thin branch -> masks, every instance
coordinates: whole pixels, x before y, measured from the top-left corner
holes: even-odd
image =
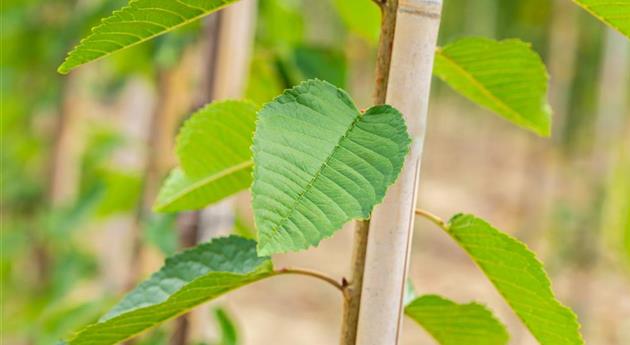
[[[433,214],[428,211],[421,209],[415,209],[415,214],[421,216],[437,225],[439,227],[446,231],[448,231],[448,224],[441,218]]]
[[[282,275],[291,274],[307,276],[315,278],[325,282],[331,285],[340,291],[346,296],[346,286],[342,283],[331,277],[321,272],[307,269],[299,268],[283,268],[275,271],[274,272],[275,275]]]

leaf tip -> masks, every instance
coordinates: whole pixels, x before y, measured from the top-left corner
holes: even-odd
[[[66,75],[70,72],[71,68],[68,68],[67,64],[68,63],[64,62],[57,68],[57,72],[62,75]]]

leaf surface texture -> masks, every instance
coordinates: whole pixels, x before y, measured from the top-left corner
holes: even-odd
[[[550,135],[551,111],[547,101],[548,75],[540,56],[532,50],[530,45],[515,39],[499,41],[484,38],[472,37],[459,40],[437,49],[434,68],[434,74],[447,83],[455,90],[474,102],[493,111],[515,124],[530,130],[540,135],[546,136]]]
[[[251,185],[253,164],[250,148],[256,120],[256,106],[252,103],[244,101],[223,101],[212,103],[192,115],[182,127],[177,138],[176,151],[181,165],[172,171],[166,180],[158,196],[155,206],[156,211],[165,212],[199,209],[245,189]]]
[[[509,336],[505,327],[485,306],[477,303],[459,304],[437,295],[424,295],[414,300],[405,307],[405,314],[419,324],[442,345],[504,345],[508,343]]]
[[[326,82],[311,80],[285,92],[264,107],[259,113],[253,148],[254,163],[253,205],[259,237],[258,251],[260,255],[301,250],[316,245],[324,238],[329,237],[351,219],[369,217],[374,205],[381,202],[389,185],[393,183],[398,176],[409,148],[410,140],[402,115],[395,109],[386,105],[372,107],[362,115],[345,92]]]
[[[269,257],[257,257],[255,241],[245,239],[235,236],[219,238],[168,258],[162,268],[128,294],[109,312],[96,323],[88,326],[66,342],[71,345],[98,345],[115,344],[132,337],[167,320],[177,316],[200,304],[245,285],[270,276],[272,272],[272,265]]]
[[[448,224],[448,232],[469,255],[485,274],[538,341],[541,345],[572,345],[583,344],[575,314],[557,300],[551,288],[551,284],[542,264],[528,248],[521,242],[499,231],[483,220],[471,215],[460,214],[453,217]]]

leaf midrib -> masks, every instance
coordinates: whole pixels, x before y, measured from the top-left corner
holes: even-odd
[[[234,165],[226,169],[222,170],[218,173],[205,177],[189,185],[188,187],[181,190],[170,198],[165,202],[159,205],[157,208],[162,209],[168,207],[174,203],[183,196],[188,194],[195,190],[202,188],[204,186],[238,171],[246,169],[253,166],[254,162],[250,159],[236,165]],[[188,177],[183,169],[182,170],[183,174]]]
[[[272,234],[276,234],[285,222],[292,216],[300,202],[304,197],[308,191],[312,188],[314,183],[318,179],[322,172],[339,148],[341,143],[356,126],[358,122],[362,119],[363,115],[358,112],[355,118],[349,127],[345,132],[340,138],[337,143],[323,163],[304,189],[301,193],[299,193],[295,200],[291,205],[287,215],[277,222],[277,225],[271,229]]]
[[[628,36],[628,34],[626,34],[624,29],[620,26],[615,24],[609,20],[608,20],[594,11],[591,6],[585,4],[580,2],[579,0],[573,0],[574,3],[605,24],[617,30],[626,36]],[[618,3],[611,3],[609,4],[605,4],[608,5],[615,5]],[[620,3],[618,4],[622,4],[624,3]]]

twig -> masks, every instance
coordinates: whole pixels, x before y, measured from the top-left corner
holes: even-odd
[[[299,268],[282,268],[274,271],[274,275],[284,275],[291,274],[307,276],[315,278],[327,283],[331,285],[346,295],[346,285],[344,285],[343,280],[340,282],[333,278],[321,272],[307,269]]]
[[[433,214],[428,211],[421,209],[415,209],[415,214],[421,216],[437,225],[439,227],[446,231],[448,231],[448,224],[441,218]]]

